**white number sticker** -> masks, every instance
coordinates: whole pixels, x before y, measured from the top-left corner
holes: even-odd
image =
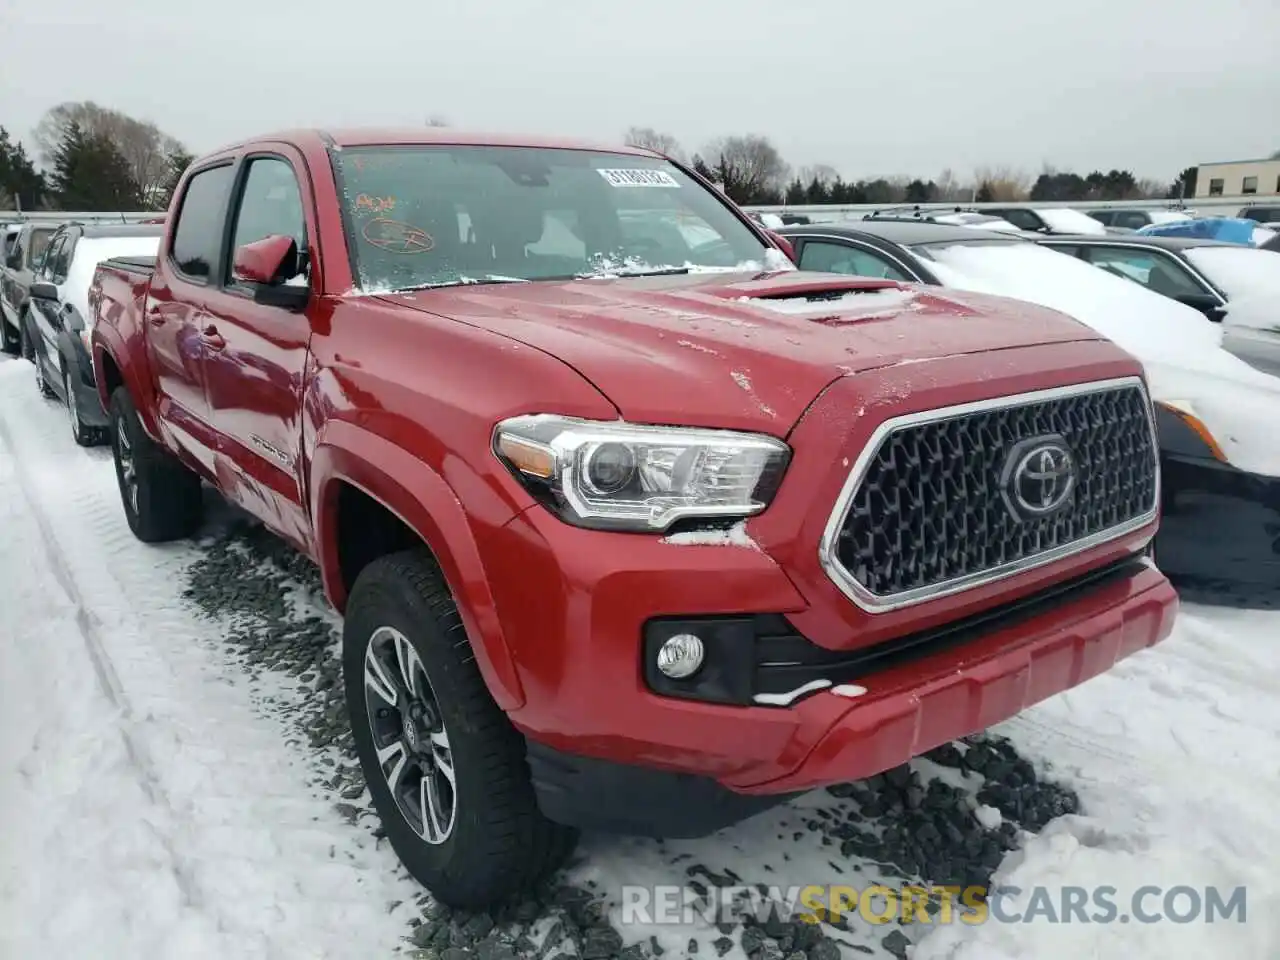
[[[598,169],[599,174],[611,185],[617,187],[646,187],[679,188],[680,184],[671,175],[664,171],[651,169]]]

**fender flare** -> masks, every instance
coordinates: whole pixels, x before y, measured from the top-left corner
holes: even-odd
[[[486,685],[500,708],[509,712],[524,705],[525,697],[516,667],[505,639],[479,550],[460,500],[442,476],[427,464],[396,444],[346,421],[328,421],[319,433],[311,461],[311,508],[316,550],[326,594],[337,611],[344,612],[348,596],[341,577],[337,529],[337,499],[341,481],[350,484],[387,509],[418,535],[436,559],[454,599]]]
[[[144,429],[151,439],[158,443],[162,441],[154,402],[155,394],[148,381],[149,370],[139,368],[144,365],[135,362],[128,344],[115,328],[102,324],[96,324],[92,335],[93,355],[92,365],[95,385],[104,411],[111,411],[111,401],[104,372],[104,358],[109,358],[120,372],[123,382],[133,401]],[[145,349],[139,337],[136,341],[138,349]]]

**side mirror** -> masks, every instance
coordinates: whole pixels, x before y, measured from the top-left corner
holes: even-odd
[[[297,284],[294,280],[302,270],[303,262],[294,239],[281,235],[273,235],[236,248],[233,261],[233,276],[235,280],[253,286],[255,302],[265,305],[297,309],[305,307],[310,298],[310,287],[308,283]]]
[[[58,301],[58,292],[57,288],[54,284],[44,281],[38,281],[31,283],[29,289],[30,296],[34,299],[53,301]]]
[[[790,241],[785,237],[771,230],[765,230],[773,244],[785,254],[792,263],[798,265],[796,251]]]

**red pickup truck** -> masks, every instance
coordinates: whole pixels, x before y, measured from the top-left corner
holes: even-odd
[[[778,241],[688,168],[647,151],[425,131],[292,132],[234,145],[193,163],[177,189],[157,259],[106,261],[95,276],[93,358],[129,526],[146,543],[189,537],[200,523],[202,479],[314,559],[344,624],[345,693],[360,759],[386,833],[409,870],[446,903],[479,906],[518,892],[558,866],[582,826],[680,837],[706,834],[804,790],[875,774],[1090,678],[1170,633],[1177,597],[1146,554],[1158,522],[1159,478],[1153,418],[1141,365],[1108,341],[1062,314],[1010,300],[794,270]]]

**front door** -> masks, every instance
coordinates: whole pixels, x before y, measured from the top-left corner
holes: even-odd
[[[301,549],[311,549],[301,453],[301,400],[311,331],[307,313],[254,302],[254,287],[235,278],[233,267],[236,248],[273,235],[292,236],[301,252],[314,248],[315,223],[309,223],[302,188],[306,169],[301,157],[291,152],[247,155],[240,166],[231,216],[232,241],[220,269],[219,282],[208,289],[205,321],[211,338],[205,360],[206,396],[210,416],[219,435],[218,479],[221,489]],[[310,275],[288,280],[310,283]]]

